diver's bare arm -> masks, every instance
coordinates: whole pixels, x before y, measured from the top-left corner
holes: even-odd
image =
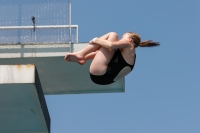
[[[91,40],[90,43],[91,44],[97,44],[103,47],[110,49],[124,48],[129,46],[130,44],[128,41],[124,40],[117,41],[113,42],[106,40],[104,40],[99,38],[95,38]]]

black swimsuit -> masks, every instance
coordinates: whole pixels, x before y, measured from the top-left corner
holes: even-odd
[[[135,63],[136,58],[136,54],[135,57],[134,64],[132,65],[128,64],[124,59],[122,55],[120,50],[118,49],[117,49],[114,55],[113,56],[113,57],[108,65],[106,73],[103,75],[93,75],[90,73],[91,80],[95,83],[97,84],[104,85],[110,84],[116,81],[114,81],[115,78],[124,67],[129,66],[131,68],[131,72],[133,68]]]

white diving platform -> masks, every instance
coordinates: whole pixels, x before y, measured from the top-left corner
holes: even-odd
[[[0,133],[50,133],[50,118],[46,103],[37,71],[34,65],[31,64],[27,65],[0,65]]]
[[[124,78],[112,84],[108,85],[98,85],[94,83],[90,80],[89,68],[91,61],[88,61],[86,64],[82,65],[72,62],[65,62],[64,57],[70,50],[70,44],[48,44],[42,43],[44,44],[5,44],[7,45],[0,44],[0,65],[22,65],[33,64],[36,66],[42,87],[43,91],[45,95],[58,94],[68,94],[91,93],[96,93],[125,92],[125,87]],[[73,51],[75,52],[80,50],[89,44],[87,43],[78,43],[76,44],[72,44]]]

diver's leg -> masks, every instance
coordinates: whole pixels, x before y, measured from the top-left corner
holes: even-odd
[[[90,51],[94,52],[98,50],[98,48],[99,50],[101,46],[94,44],[90,44],[83,49],[77,52],[74,52],[74,54],[81,54],[85,55],[89,53],[90,53]],[[117,34],[114,32],[110,32],[98,38],[106,40],[110,37],[115,36],[114,34]]]
[[[85,59],[78,60],[78,62],[80,65],[84,65],[86,61],[94,58],[97,52],[96,50],[96,52],[92,52],[88,54],[83,58]]]
[[[101,47],[97,52],[90,66],[90,73],[94,75],[102,75],[106,73],[107,67],[115,52],[115,50],[111,50],[104,47]],[[111,38],[108,38],[109,41],[116,41],[118,40],[118,36],[115,36]]]
[[[81,62],[85,62],[84,59],[86,55],[92,52],[95,52],[101,48],[102,47],[96,44],[89,44],[87,47],[78,52],[72,53],[67,54],[64,59],[67,61],[69,61],[76,62],[80,64],[85,64]],[[100,37],[102,39],[113,41],[117,41],[118,39],[118,35],[114,32],[110,32]]]

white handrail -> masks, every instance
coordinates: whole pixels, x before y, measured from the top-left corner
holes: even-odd
[[[35,26],[35,29],[36,28],[40,29],[49,28],[70,28],[70,27],[74,28],[78,28],[78,25],[70,25],[72,26],[68,25],[43,25],[39,26]],[[34,27],[34,26],[0,26],[0,30],[5,30],[8,29],[6,30],[11,29],[33,29]]]
[[[53,29],[58,28],[71,28],[69,29],[74,28],[76,29],[76,39],[78,44],[78,25],[41,25],[39,26],[34,26],[36,27],[32,26],[0,26],[0,30],[8,30],[23,29],[33,29],[33,28],[38,29],[42,29],[55,28]]]

